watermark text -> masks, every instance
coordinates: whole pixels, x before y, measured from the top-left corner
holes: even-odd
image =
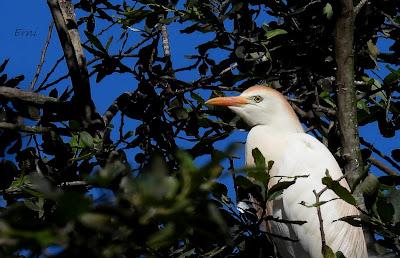
[[[26,38],[30,38],[37,37],[38,35],[37,29],[33,30],[18,28],[17,27],[14,33],[14,36],[17,37]]]

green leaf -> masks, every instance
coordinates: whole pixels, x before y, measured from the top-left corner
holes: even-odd
[[[265,35],[267,39],[270,39],[277,36],[286,34],[289,33],[285,30],[281,29],[274,29],[276,30],[267,31]]]
[[[52,244],[57,243],[57,238],[54,234],[47,230],[37,231],[20,230],[14,229],[10,229],[7,233],[9,236],[17,238],[34,240],[35,241],[41,246],[43,247],[47,247]]]
[[[105,47],[105,48],[108,52],[108,50],[113,40],[113,36],[111,36],[107,41]]]
[[[339,221],[343,221],[353,226],[358,227],[362,226],[362,223],[360,217],[356,215],[351,215],[353,216],[346,216],[339,219],[337,220]]]
[[[378,96],[382,98],[381,99],[385,101],[386,102],[387,102],[387,98],[384,92],[383,91],[382,84],[377,80],[373,78],[371,78],[372,82],[371,89],[372,90],[382,89],[382,91],[380,91],[370,97],[373,97],[374,98]]]
[[[390,193],[388,197],[388,201],[391,203],[394,209],[393,220],[394,223],[399,223],[400,221],[400,190],[394,188]]]
[[[79,121],[75,120],[70,120],[69,123],[69,127],[74,130],[78,130],[80,127],[81,129],[81,125]]]
[[[193,24],[189,26],[184,29],[180,30],[180,32],[186,34],[190,34],[194,32],[200,32],[205,33],[210,32],[214,30],[213,26],[212,26],[209,24],[193,23],[195,24]]]
[[[340,183],[331,179],[333,178],[329,177],[325,177],[323,178],[322,179],[322,183],[328,187],[330,189],[335,192],[337,196],[341,198],[343,200],[352,205],[356,205],[356,201],[350,192],[345,188],[339,184]]]
[[[73,152],[79,151],[78,150],[82,147],[79,144],[79,135],[75,134],[71,137],[70,142],[70,144],[69,142],[71,149],[72,147]]]
[[[29,176],[23,175],[17,178],[12,182],[10,186],[7,190],[12,191],[20,189],[22,187],[29,186],[29,188],[32,184],[30,179]]]
[[[367,102],[367,101],[363,99],[358,101],[357,102],[357,109],[362,110],[363,110],[368,113],[369,113]]]
[[[107,53],[106,49],[104,47],[98,38],[88,31],[86,31],[84,32],[88,39],[96,48],[105,53]]]
[[[376,45],[371,41],[373,40],[369,40],[367,43],[367,46],[370,54],[373,58],[375,61],[379,53],[379,50]]]
[[[130,26],[137,23],[141,21],[145,18],[150,14],[154,12],[150,10],[137,9],[135,10],[133,9],[131,9],[123,14],[126,16],[126,20],[123,20],[123,23],[128,26]]]
[[[199,103],[197,104],[204,104],[205,102],[203,98],[199,95],[193,92],[190,92],[190,96],[195,100]]]
[[[269,193],[267,199],[267,201],[271,201],[274,200],[281,195],[282,195],[283,191],[284,190],[279,190],[281,191],[274,191],[273,193]]]
[[[269,196],[268,199],[269,199],[273,198],[271,197],[272,195],[275,199],[277,196],[276,197],[276,193],[274,197],[274,193],[280,192],[278,193],[280,194],[286,189],[292,185],[297,181],[293,180],[291,181],[286,181],[280,182],[272,186],[268,191]]]
[[[323,9],[323,14],[328,18],[326,19],[331,19],[333,15],[333,9],[331,4],[329,3],[327,3]]]
[[[334,101],[329,92],[329,91],[324,90],[326,91],[324,91],[320,93],[320,97],[328,104],[332,107],[336,108],[336,105]]]
[[[398,83],[400,79],[400,71],[392,69],[391,67],[387,66],[386,67],[387,69],[391,71],[391,73],[390,73],[384,78],[384,82],[386,85],[390,85]]]
[[[91,202],[87,197],[82,194],[75,192],[66,192],[59,197],[57,201],[57,206],[56,215],[60,222],[66,222],[72,220],[76,218],[88,210]]]
[[[111,229],[110,226],[110,217],[106,215],[97,213],[90,212],[86,212],[82,214],[81,214],[78,219],[83,225],[89,228],[96,230],[103,231],[106,229]]]
[[[322,249],[323,255],[324,258],[336,258],[336,256],[332,250],[329,246],[325,245]]]
[[[385,198],[379,197],[381,198],[377,198],[376,205],[376,210],[381,220],[386,223],[391,223],[393,219],[394,213],[395,212],[394,208],[392,204],[388,202],[389,201]]]
[[[175,225],[172,223],[168,223],[158,232],[150,236],[149,240],[147,242],[147,246],[148,244],[151,248],[158,249],[169,244],[173,239],[173,237],[175,234]]]
[[[377,47],[372,41],[373,40],[369,40],[368,42],[367,40],[367,46],[369,53],[370,56],[373,61],[374,61],[376,67],[377,65],[377,57],[379,53],[379,49]]]
[[[263,168],[265,168],[266,164],[266,162],[265,158],[261,152],[258,148],[254,148],[252,151],[252,154],[256,167]]]
[[[81,142],[83,147],[93,148],[94,144],[93,142],[93,138],[88,132],[84,131],[82,131],[81,133],[80,131],[79,138],[80,142]],[[81,145],[80,143],[79,145]]]
[[[364,194],[370,196],[374,195],[378,190],[379,186],[379,182],[378,178],[374,175],[373,174],[369,174],[360,185],[360,188],[363,193]]]
[[[1,65],[0,66],[0,73],[4,71],[5,68],[9,61],[9,59],[5,59]]]
[[[133,136],[134,136],[135,132],[133,131],[128,131],[123,137],[124,141],[125,140]]]
[[[185,108],[181,107],[183,108],[176,108],[172,110],[173,113],[175,117],[179,120],[186,120],[189,116],[188,112]]]
[[[212,187],[212,191],[213,195],[219,197],[223,195],[225,195],[226,196],[228,192],[226,185],[225,185],[221,183],[215,182],[217,183],[214,183]]]

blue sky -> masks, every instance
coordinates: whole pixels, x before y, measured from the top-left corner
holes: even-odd
[[[10,58],[6,71],[11,76],[25,74],[25,79],[19,86],[24,89],[28,89],[36,70],[47,34],[48,27],[51,20],[51,16],[46,1],[30,0],[32,1],[13,0],[15,1],[0,1],[0,9],[2,13],[0,21],[3,26],[0,32],[0,61]],[[133,91],[136,87],[136,82],[131,76],[115,74],[106,78],[100,83],[95,83],[95,77],[91,78],[92,95],[99,112],[103,113],[116,97],[126,91]],[[185,56],[197,53],[195,46],[210,39],[213,35],[197,34],[193,35],[179,34],[179,30],[184,27],[174,25],[169,27],[170,41],[174,67],[181,67],[191,63]],[[394,147],[398,147],[399,137],[398,132],[394,138],[386,139],[380,136],[376,124],[370,124],[360,128],[361,135],[378,148],[389,154]],[[42,74],[38,81],[39,84],[42,79],[62,53],[56,32],[53,30],[52,39],[47,52],[46,61],[42,70]],[[246,132],[234,132],[227,140],[218,143],[214,146],[222,150],[231,142],[245,142]],[[177,75],[188,82],[198,79],[199,76],[195,70]],[[235,166],[240,169],[244,164],[244,152],[242,147],[237,154],[241,159],[235,161]],[[115,33],[119,28],[103,35],[101,39],[103,43],[113,34],[115,42],[120,36]],[[56,71],[55,75],[50,80],[66,73],[66,67],[64,61]],[[212,56],[219,60],[225,53],[213,51]],[[136,122],[127,119],[127,126],[134,129]],[[59,84],[62,88],[70,84],[70,80],[64,80]],[[378,46],[383,49],[387,48],[388,42],[382,41]],[[132,38],[129,42],[134,42],[138,39],[134,32],[130,32]],[[382,66],[378,73],[383,76],[387,71]],[[179,141],[181,147],[188,147],[187,143]],[[222,180],[231,187],[229,178]],[[199,164],[206,161],[203,159],[198,159]],[[27,32],[22,36],[15,33]],[[133,160],[133,152],[128,159]],[[118,116],[114,121],[118,123]],[[82,32],[80,37],[85,38]],[[208,96],[203,94],[204,98]]]

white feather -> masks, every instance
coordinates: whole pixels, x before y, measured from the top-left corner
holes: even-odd
[[[274,201],[269,206],[274,217],[292,221],[299,220],[308,222],[302,225],[297,225],[273,222],[270,226],[272,233],[298,240],[296,243],[276,238],[275,241],[279,251],[283,257],[309,257],[316,258],[322,257],[321,248],[321,238],[316,208],[309,208],[299,203],[313,204],[316,200],[312,190],[320,191],[324,186],[321,181],[327,169],[333,179],[339,179],[342,175],[340,167],[328,149],[321,143],[311,136],[304,133],[281,133],[271,130],[269,126],[259,126],[252,128],[248,136],[246,146],[246,165],[253,165],[253,158],[251,153],[254,148],[259,148],[267,160],[274,160],[274,164],[270,172],[270,176],[287,176],[310,175],[306,178],[299,178],[296,183],[285,190],[280,198]],[[328,246],[335,251],[342,251],[346,257],[362,258],[367,257],[366,246],[361,228],[354,227],[345,222],[333,221],[346,216],[359,214],[355,208],[341,200],[333,200],[321,206],[321,210],[324,223],[324,230]],[[322,194],[321,201],[334,199],[338,197],[329,189]],[[341,184],[347,188],[347,183],[342,179]],[[277,178],[271,181],[272,185],[277,182]]]

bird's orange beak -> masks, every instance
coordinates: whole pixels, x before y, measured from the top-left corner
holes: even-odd
[[[234,97],[219,97],[213,98],[205,102],[205,104],[209,105],[220,106],[238,106],[243,105],[248,103],[248,100],[244,97],[240,96],[236,96]]]

